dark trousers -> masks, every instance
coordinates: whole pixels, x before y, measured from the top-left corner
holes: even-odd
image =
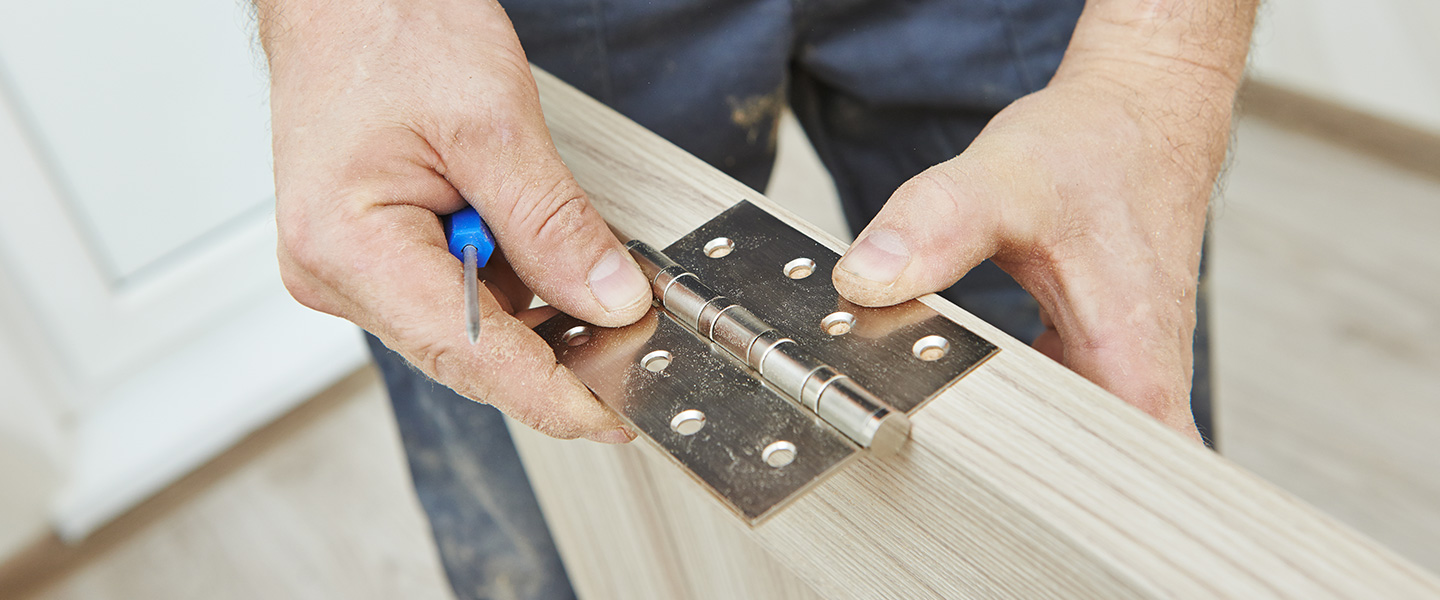
[[[504,2],[530,60],[752,187],[763,190],[774,162],[776,122],[784,107],[792,108],[835,181],[851,228],[858,233],[900,184],[927,168],[960,154],[994,114],[1017,98],[1042,88],[1056,70],[1084,0],[1008,0],[992,2],[948,0],[514,0]],[[372,337],[369,342],[389,388],[418,496],[429,518],[449,579],[460,598],[568,598],[574,595],[499,412],[465,399],[424,377]],[[1030,341],[1042,331],[1034,299],[988,261],[942,295],[1020,339]],[[1192,403],[1201,432],[1211,439],[1207,302],[1201,286]]]

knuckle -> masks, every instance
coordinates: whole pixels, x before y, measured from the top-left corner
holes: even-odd
[[[315,244],[312,243],[311,230],[308,221],[301,212],[290,207],[291,203],[283,201],[277,204],[277,236],[279,249],[287,263],[281,267],[297,268],[309,271],[308,266],[313,260]]]
[[[300,241],[286,240],[282,238],[278,252],[280,259],[280,272],[284,285],[292,292],[308,293],[315,287],[317,276],[320,271],[320,259],[308,241]]]
[[[332,312],[326,299],[325,290],[310,277],[298,268],[291,265],[290,262],[282,259],[280,263],[280,273],[282,284],[293,299],[302,305],[311,309],[326,312]]]
[[[300,199],[288,195],[278,200],[276,217],[278,245],[290,268],[297,269],[311,276],[323,278],[331,258],[335,236],[353,225],[344,209],[351,203],[339,197],[319,197]]]
[[[474,117],[475,106],[458,102],[435,108],[434,112],[424,118],[418,128],[419,136],[427,140],[432,151],[436,152],[432,161],[441,169],[448,172],[456,169],[446,159],[453,161],[466,156],[475,149],[484,148],[488,139],[508,137],[512,135],[503,119],[478,119]],[[493,108],[486,111],[494,112]]]
[[[933,168],[928,169],[913,177],[904,183],[897,194],[908,200],[921,200],[930,203],[939,203],[952,211],[957,211],[960,207],[960,201],[952,191],[954,184],[950,177]]]
[[[909,218],[952,224],[959,227],[969,229],[968,234],[991,236],[999,233],[993,229],[1001,225],[995,203],[984,187],[978,185],[947,163],[942,163],[911,178],[897,190],[896,196],[915,207],[910,209]]]
[[[451,344],[438,340],[426,339],[413,344],[407,358],[413,365],[435,381],[455,389],[457,382],[451,377],[452,371],[451,367],[454,348]],[[477,389],[467,390],[466,395],[482,403],[488,403],[489,391],[484,384],[480,383]]]
[[[377,224],[374,219],[367,218],[368,210],[374,206],[381,195],[375,186],[366,184],[351,189],[300,199],[287,196],[278,200],[276,213],[278,252],[282,260],[282,271],[290,271],[326,284],[332,284],[343,279],[349,266],[344,257],[355,246],[355,241],[377,232]]]
[[[277,218],[277,258],[282,283],[294,300],[307,307],[324,312],[333,313],[334,309],[328,300],[327,290],[318,277],[321,270],[321,253],[317,251],[318,245],[304,219],[298,218],[284,219],[285,212],[279,212]]]
[[[510,220],[511,226],[528,238],[541,242],[558,242],[572,238],[582,233],[587,223],[585,217],[589,211],[589,200],[578,184],[568,178],[560,178],[527,197],[522,198],[513,205]]]

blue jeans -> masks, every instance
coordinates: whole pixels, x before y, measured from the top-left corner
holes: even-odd
[[[895,188],[914,175],[963,151],[994,114],[1017,98],[1042,88],[1056,70],[1084,0],[1008,0],[988,2],[948,0],[514,0],[504,2],[530,60],[752,187],[763,190],[774,162],[776,122],[784,106],[792,108],[836,182],[850,227],[858,232],[877,212]],[[423,376],[372,337],[371,347],[387,381],[417,492],[430,521],[449,579],[460,598],[570,598],[573,593],[500,415],[493,408],[468,401]],[[942,295],[1020,339],[1030,341],[1042,331],[1034,299],[988,261]],[[1206,302],[1202,285],[1192,403],[1202,433],[1212,438]]]

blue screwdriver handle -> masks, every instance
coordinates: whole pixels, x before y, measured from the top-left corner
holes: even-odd
[[[477,252],[477,266],[485,266],[496,248],[493,236],[476,210],[472,207],[468,207],[463,210],[444,217],[443,222],[449,250],[457,259],[464,260],[463,251],[466,246],[474,246]]]

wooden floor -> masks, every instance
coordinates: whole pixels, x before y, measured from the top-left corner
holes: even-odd
[[[64,557],[70,571],[25,597],[48,600],[293,599],[314,598],[442,600],[452,598],[418,504],[408,482],[398,436],[378,373],[368,368],[348,378],[275,426],[246,441],[236,450],[137,510],[97,533],[76,552],[57,552],[48,541],[36,550]],[[29,580],[47,579],[44,566],[30,566]],[[0,598],[16,598],[10,591],[0,587]]]
[[[1212,281],[1216,315],[1217,378],[1222,451],[1231,458],[1433,571],[1440,571],[1440,345],[1440,183],[1251,120],[1240,128],[1238,156],[1223,199],[1216,207]]]
[[[1440,454],[1434,451],[1440,436],[1440,184],[1252,119],[1241,126],[1237,159],[1217,210],[1211,251],[1220,432],[1223,453],[1431,569],[1440,571]],[[28,597],[49,599],[172,598],[446,598],[450,597],[408,481],[383,389],[368,370],[334,388],[313,407],[224,464],[186,482],[187,492],[169,495],[99,535],[99,543],[68,553],[65,571],[27,565],[31,581],[49,581]],[[840,223],[833,210],[833,192],[788,123],[782,134],[782,166],[770,191],[774,199],[802,204],[832,231]]]

